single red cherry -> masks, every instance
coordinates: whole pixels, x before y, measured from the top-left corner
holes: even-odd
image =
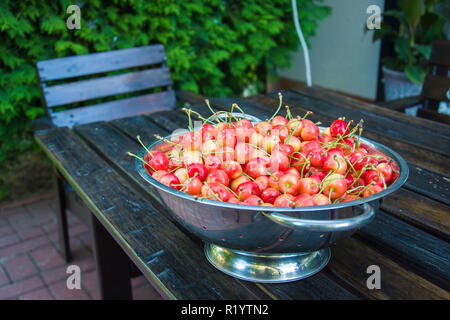
[[[303,207],[314,206],[316,205],[312,197],[308,194],[302,194],[296,197],[295,196],[294,202],[296,207]]]
[[[284,174],[280,179],[279,184],[279,188],[281,193],[286,193],[290,194],[295,195],[298,193],[299,184],[299,180],[297,175],[292,174]]]
[[[330,132],[331,136],[336,137],[340,136],[344,136],[348,135],[349,131],[347,123],[343,120],[335,120],[330,126]]]
[[[241,201],[245,201],[246,199],[252,195],[258,196],[260,195],[260,191],[258,186],[255,182],[251,181],[249,181],[241,184],[237,187],[236,192],[236,193],[241,200]]]
[[[267,188],[261,192],[261,198],[265,203],[269,203],[273,204],[275,200],[280,194],[280,193],[277,189],[271,188]]]
[[[202,181],[204,181],[206,178],[208,171],[205,165],[201,164],[194,163],[189,165],[188,166],[187,170],[188,172],[188,176],[191,178],[195,176],[195,175]]]
[[[212,170],[219,169],[222,162],[220,158],[219,157],[210,155],[205,158],[204,164],[208,171]]]
[[[291,207],[295,206],[294,198],[296,198],[293,195],[289,194],[280,194],[275,200],[273,204],[276,207]]]
[[[228,176],[231,179],[235,179],[239,177],[242,173],[243,171],[242,167],[238,162],[234,161],[227,161],[223,163],[222,162],[220,169],[224,171]]]
[[[245,204],[249,205],[258,206],[263,204],[264,203],[262,199],[259,197],[255,195],[251,195],[246,199],[244,201]]]
[[[169,161],[166,155],[167,154],[165,154],[161,152],[153,152],[153,157],[148,161],[151,170],[168,170],[169,166]]]
[[[314,124],[303,127],[301,134],[301,137],[303,140],[310,141],[318,139],[318,137],[320,132],[318,127]]]
[[[169,174],[167,174],[160,178],[159,182],[171,188],[178,190],[181,188],[179,179],[173,174],[167,173]]]
[[[255,179],[256,178],[260,176],[267,175],[268,173],[268,167],[270,166],[270,162],[263,158],[259,157],[255,158],[252,158],[246,165],[246,173],[251,177]]]
[[[207,197],[213,200],[217,200],[225,202],[230,198],[231,194],[225,187],[217,183],[208,183],[208,185],[203,185],[202,188],[202,196]]]
[[[304,178],[299,181],[299,187],[298,189],[301,194],[308,194],[310,195],[318,193],[320,189],[319,182],[315,179],[311,177],[309,178]]]

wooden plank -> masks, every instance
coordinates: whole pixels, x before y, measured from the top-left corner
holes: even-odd
[[[87,140],[92,147],[93,147],[113,164],[115,169],[124,174],[135,183],[139,184],[138,188],[144,192],[152,195],[152,188],[149,187],[148,183],[141,178],[134,168],[134,162],[131,163],[124,155],[127,151],[137,152],[140,147],[138,143],[130,139],[125,135],[115,130],[109,125],[102,123],[97,123],[76,127],[75,130],[79,133]],[[249,290],[259,295],[263,294],[257,290],[264,292],[268,292],[269,297],[280,298],[292,298],[299,299],[320,298],[319,293],[323,293],[322,299],[336,299],[341,297],[348,299],[356,299],[356,297],[324,275],[311,279],[306,283],[309,287],[316,288],[314,292],[309,292],[307,287],[290,285],[282,287],[274,286],[268,287],[260,285],[256,286],[250,285]],[[133,136],[138,130],[135,122],[131,127],[132,132],[128,136]],[[178,224],[178,228],[189,234],[191,234]],[[199,247],[203,243],[197,238],[197,244]],[[326,288],[330,291],[325,295]],[[248,286],[245,281],[241,284]],[[148,126],[144,123],[140,122],[141,125]],[[273,287],[275,293],[271,292]],[[279,293],[282,297],[277,297]]]
[[[401,188],[392,194],[385,197],[383,200],[381,208],[385,211],[398,217],[430,233],[449,241],[450,239],[450,229],[449,206],[428,198],[417,193],[404,188]]]
[[[257,286],[270,293],[270,295],[275,297],[279,300],[359,300],[361,296],[359,292],[355,294],[352,293],[343,289],[341,285],[333,281],[330,276],[330,272],[325,268],[320,272],[310,277],[294,282],[275,284],[257,284]]]
[[[408,97],[389,101],[381,102],[377,104],[378,106],[392,110],[404,112],[405,109],[411,107],[418,106],[416,105],[421,105],[423,102],[420,96],[416,96],[414,97]]]
[[[373,299],[418,300],[430,300],[435,299],[448,300],[450,296],[449,292],[424,279],[381,254],[377,251],[368,247],[361,242],[353,238],[348,238],[341,241],[336,245],[332,247],[332,258],[327,267],[332,272],[345,281],[350,285],[363,292]],[[367,284],[367,280],[374,272],[367,273],[368,266],[376,266],[380,268],[381,289],[368,289]]]
[[[425,78],[422,90],[422,96],[425,98],[440,101],[448,102],[450,101],[447,97],[447,91],[450,90],[450,78],[436,75],[427,74]]]
[[[150,281],[157,285],[160,291],[168,297],[174,299],[250,299],[254,298],[248,291],[209,264],[202,251],[184,234],[137,192],[119,175],[115,172],[76,136],[67,127],[36,132],[37,141],[64,176],[73,186],[99,220]]]
[[[44,88],[44,94],[47,106],[52,107],[58,106],[110,96],[150,89],[158,87],[167,86],[172,84],[169,68],[163,67],[111,76],[80,81],[56,85]]]
[[[108,121],[120,118],[164,110],[172,109],[176,103],[173,91],[167,91],[155,93],[124,99],[107,102],[99,104],[52,113],[52,121],[58,126],[66,126],[70,128],[75,125],[99,121]]]
[[[188,91],[177,91],[176,94],[177,99],[187,104],[192,104],[203,103],[206,98],[205,96],[195,93]]]
[[[157,125],[150,121],[146,118],[141,116],[133,116],[135,117],[130,117],[118,119],[110,122],[111,126],[112,125],[134,140],[136,140],[136,137],[139,135],[144,143],[148,144],[155,139],[154,135],[157,134],[165,136],[165,135],[170,134],[168,130]]]
[[[450,125],[450,117],[449,115],[437,112],[437,111],[420,108],[419,108],[417,113],[418,117],[420,117],[428,119],[435,121],[437,121]]]
[[[404,267],[413,271],[422,277],[434,283],[447,290],[450,290],[450,244],[447,242],[438,238],[380,210],[378,210],[372,222],[361,229],[357,232],[357,236],[366,241],[371,245],[393,260],[398,262]]]
[[[337,104],[345,109],[349,109],[365,111],[381,116],[389,117],[397,122],[408,124],[420,128],[437,132],[444,136],[450,136],[450,127],[446,125],[438,123],[438,124],[432,121],[407,115],[401,112],[396,112],[379,107],[376,105],[361,101],[361,100],[338,94],[334,92],[317,86],[300,89],[294,89],[293,91],[309,97],[333,104]]]
[[[180,124],[177,123],[172,120],[175,116],[173,111],[161,111],[163,112],[159,112],[148,115],[146,118],[155,123],[159,125],[160,127],[165,129],[169,131],[169,132],[173,132],[180,129],[187,129],[188,127],[188,123],[184,123],[180,128]]]
[[[163,45],[158,44],[148,46],[88,54],[40,61],[36,64],[41,81],[45,81],[58,80],[101,73],[116,70],[138,67],[166,62],[166,57]]]
[[[405,185],[410,189],[420,193],[421,194],[414,193],[413,196],[402,198],[405,194],[409,195],[406,190],[402,195],[393,194],[387,197],[389,200],[392,197],[399,197],[394,201],[388,201],[382,205],[383,209],[403,219],[405,219],[413,223],[418,227],[428,231],[440,237],[446,238],[448,234],[448,230],[446,226],[442,224],[442,221],[447,221],[449,209],[448,205],[450,199],[449,192],[450,180],[445,176],[409,163],[410,171],[410,177]],[[231,101],[236,102],[248,113],[264,119],[269,118],[274,111],[273,108],[275,100],[259,95],[247,100],[222,98],[218,99],[211,99],[213,106],[219,109],[228,109]],[[387,145],[397,151],[408,160],[422,159],[414,152],[419,152],[421,149],[406,147],[394,140],[386,138],[381,139],[379,135],[373,135],[365,130],[364,136]],[[309,118],[315,121],[323,121],[328,123],[334,119],[328,116],[314,114]],[[307,110],[297,107],[292,107],[292,111],[303,115]],[[442,166],[447,166],[448,161],[447,157],[440,156],[442,158]],[[443,205],[432,200],[426,197],[431,197],[436,200],[447,204]],[[434,214],[429,214],[431,208],[434,208]],[[402,206],[401,203],[407,203],[407,207]],[[405,208],[412,208],[410,217],[410,210],[405,210]],[[419,208],[425,209],[423,211],[415,210]],[[441,168],[438,162],[435,167]],[[427,160],[421,164],[427,165]],[[430,152],[424,152],[424,156]],[[434,159],[430,156],[430,160]]]

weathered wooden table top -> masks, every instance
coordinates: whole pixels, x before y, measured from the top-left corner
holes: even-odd
[[[331,250],[332,255],[329,263],[321,272],[307,279],[283,284],[256,284],[232,278],[215,269],[206,259],[201,241],[191,235],[171,218],[155,190],[135,171],[134,160],[125,153],[129,151],[137,153],[140,147],[135,136],[140,135],[144,142],[150,143],[156,134],[165,135],[174,130],[187,127],[187,117],[181,110],[161,112],[112,121],[77,126],[72,129],[58,128],[37,132],[37,139],[49,156],[97,217],[154,286],[167,298],[178,299],[449,299],[450,277],[450,189],[450,126],[404,115],[318,88],[315,87],[283,92],[283,102],[289,105],[293,113],[302,115],[309,110],[315,112],[309,118],[327,125],[340,116],[355,120],[364,119],[365,127],[364,136],[392,148],[407,160],[411,175],[403,188],[385,198],[373,221],[348,239],[338,242]],[[233,98],[210,99],[213,108],[229,110],[232,103],[236,103],[248,113],[263,119],[270,117],[278,104],[277,93],[253,96],[245,99]],[[210,114],[204,103],[203,97],[188,93],[179,93],[179,99],[190,104],[193,109],[205,115]],[[381,289],[369,289],[366,284],[369,274],[366,269],[372,265],[379,266],[381,273]]]

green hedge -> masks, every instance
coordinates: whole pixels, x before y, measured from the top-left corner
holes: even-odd
[[[163,0],[151,1],[147,0],[111,1],[102,0],[82,1],[2,0],[0,7],[0,194],[8,192],[1,180],[7,164],[17,160],[19,154],[31,151],[34,145],[28,122],[44,114],[35,71],[36,62],[45,59],[160,43],[165,46],[175,88],[197,92],[210,96],[240,95],[245,88],[252,84],[257,92],[264,89],[265,75],[274,71],[275,66],[285,67],[289,65],[288,54],[299,45],[292,18],[291,0],[249,0],[237,1],[215,0],[173,1]],[[314,35],[318,22],[330,15],[330,8],[323,5],[321,0],[300,0],[299,5],[299,18],[306,37]],[[75,3],[81,7],[81,30],[70,30],[65,26],[68,15],[65,8]]]

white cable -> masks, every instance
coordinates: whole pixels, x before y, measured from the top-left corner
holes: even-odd
[[[301,45],[303,49],[305,63],[306,71],[307,84],[308,86],[312,86],[311,74],[310,65],[309,53],[306,42],[303,35],[298,19],[298,12],[296,0],[292,0],[293,16],[295,27],[300,40]]]

